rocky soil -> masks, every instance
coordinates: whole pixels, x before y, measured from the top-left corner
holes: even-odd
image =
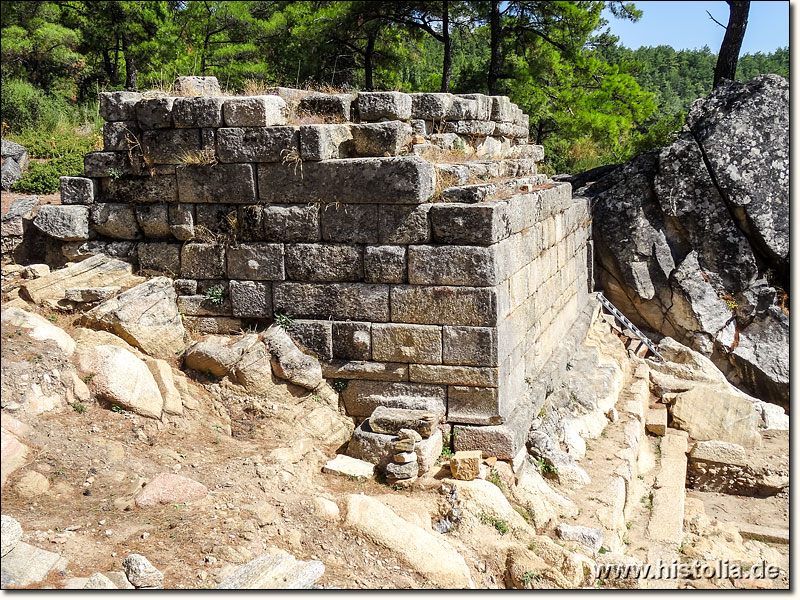
[[[120,262],[101,257],[51,272],[45,266],[4,266],[2,329],[2,425],[3,587],[50,588],[166,587],[179,589],[225,587],[423,588],[738,587],[788,587],[788,416],[732,387],[708,359],[668,338],[658,346],[665,362],[638,357],[624,331],[596,309],[586,340],[569,360],[567,381],[549,394],[528,437],[528,453],[518,465],[485,456],[451,456],[451,429],[422,419],[408,423],[428,436],[442,435],[446,445],[431,468],[409,483],[387,481],[380,469],[351,472],[330,462],[346,450],[357,422],[343,414],[337,392],[323,379],[320,368],[279,327],[233,336],[195,336],[176,319],[174,292],[158,278],[143,281]],[[747,566],[764,560],[783,569],[777,580],[647,581],[596,579],[598,563],[653,563],[656,559],[705,560],[727,557]],[[716,420],[692,407],[686,395],[699,389],[716,407]],[[385,413],[374,424],[391,430],[397,414]],[[737,429],[728,426],[728,412],[743,419]]]

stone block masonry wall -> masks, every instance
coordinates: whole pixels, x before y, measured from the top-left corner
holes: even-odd
[[[453,424],[502,425],[526,394],[526,388],[580,310],[587,296],[587,247],[589,215],[585,200],[572,198],[570,185],[550,182],[535,170],[543,156],[541,147],[527,144],[527,117],[506,98],[477,95],[374,93],[322,95],[280,89],[273,95],[242,97],[144,97],[124,91],[100,95],[106,150],[86,155],[86,177],[62,179],[62,206],[37,226],[64,240],[64,251],[71,260],[100,252],[137,261],[141,269],[174,276],[180,310],[189,326],[212,331],[237,330],[251,320],[272,321],[278,314],[292,317],[291,336],[322,361],[325,377],[349,380],[342,396],[349,415],[367,418],[377,405],[435,410]]]

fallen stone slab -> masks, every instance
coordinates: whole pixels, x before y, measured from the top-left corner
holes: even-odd
[[[272,358],[271,363],[274,373],[279,377],[307,389],[315,389],[322,381],[322,368],[319,361],[310,356],[303,353],[297,346],[285,330],[277,326],[273,325],[264,332],[263,339]]]
[[[208,494],[208,489],[203,485],[189,478],[170,473],[161,473],[149,482],[135,498],[136,505],[140,507],[151,507],[161,504],[178,504],[190,502],[202,499]]]
[[[0,487],[4,486],[9,475],[24,464],[30,450],[27,445],[23,444],[16,436],[4,429],[0,429]]]
[[[737,529],[742,537],[753,540],[770,543],[786,544],[790,544],[790,530],[788,529],[756,525],[742,522],[728,521],[727,524],[732,525]]]
[[[133,585],[128,581],[127,577],[124,572],[120,571],[110,571],[105,573],[105,576],[119,589],[135,589]]]
[[[71,302],[84,303],[103,302],[121,291],[121,286],[103,286],[101,287],[83,287],[69,288],[65,290],[65,299]]]
[[[560,523],[556,529],[556,533],[561,540],[568,541],[575,541],[591,549],[593,553],[597,553],[601,549],[603,538],[603,533],[602,529],[576,525],[571,525],[564,523]]]
[[[58,554],[37,548],[24,542],[18,542],[12,551],[5,556],[0,564],[0,581],[3,589],[14,588],[23,588],[45,579],[51,571],[64,569],[68,562]]]
[[[657,475],[652,494],[652,508],[646,534],[652,541],[667,544],[675,550],[680,546],[683,532],[683,523],[688,444],[685,433],[673,430],[669,430],[661,440],[661,468]]]
[[[324,473],[336,474],[356,479],[370,479],[374,477],[376,465],[350,456],[338,454],[335,458],[328,461],[322,469]]]
[[[364,420],[354,431],[346,450],[348,455],[377,465],[379,469],[385,469],[386,465],[391,462],[397,451],[395,444],[400,439],[393,435],[373,432],[370,428],[368,420]],[[412,450],[418,455],[419,474],[430,470],[441,453],[442,445],[442,437],[441,430],[437,429],[430,437],[414,444]]]
[[[760,447],[762,442],[759,431],[760,415],[754,403],[743,397],[702,386],[697,386],[687,391],[676,394],[670,411],[674,427],[684,430],[697,440],[721,440],[740,444],[746,447]]]
[[[117,586],[107,577],[101,573],[95,573],[86,582],[82,589],[117,589]]]
[[[29,337],[41,341],[53,341],[68,358],[74,353],[76,345],[74,340],[63,330],[48,321],[41,316],[16,307],[10,307],[3,311],[0,317],[3,327],[16,327],[26,330]]]
[[[666,406],[660,406],[647,409],[645,425],[647,431],[655,435],[662,436],[666,434],[668,416]]]
[[[53,271],[49,274],[34,280],[28,281],[22,284],[20,290],[22,295],[37,304],[46,304],[50,306],[58,306],[58,302],[65,299],[66,288],[117,286],[128,288],[142,282],[144,278],[133,275],[131,264],[102,254],[97,254],[66,268]]]
[[[0,557],[4,557],[15,548],[22,538],[23,531],[19,523],[13,518],[7,515],[2,515],[2,519],[0,527]]]
[[[316,582],[324,573],[325,568],[323,562],[316,560],[304,562],[298,561],[291,555],[287,553],[276,553],[274,554],[262,554],[237,570],[221,582],[216,589],[311,589]]]
[[[122,568],[127,578],[132,585],[137,588],[157,588],[161,586],[163,581],[163,574],[151,564],[147,558],[140,554],[132,553],[125,558],[122,562]]]
[[[258,343],[258,336],[254,334],[249,334],[236,339],[220,336],[211,336],[204,340],[192,344],[187,350],[184,362],[185,366],[203,373],[209,372],[218,377],[222,377],[230,373],[245,353]]]
[[[370,429],[375,432],[396,435],[403,429],[410,429],[416,431],[424,438],[430,437],[439,421],[439,415],[428,411],[377,406],[369,418]]]
[[[425,577],[435,586],[461,589],[474,587],[469,570],[463,558],[443,537],[435,535],[405,520],[376,499],[361,495],[350,495],[347,499],[345,522],[373,542],[386,548]]]

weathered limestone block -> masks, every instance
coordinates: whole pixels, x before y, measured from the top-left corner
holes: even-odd
[[[273,324],[263,333],[263,339],[272,358],[271,362],[272,368],[276,376],[290,381],[307,389],[314,389],[323,381],[321,366],[317,360],[301,352],[289,336],[285,330]]]
[[[670,410],[674,427],[684,430],[697,440],[718,440],[732,442],[747,447],[759,447],[762,442],[758,426],[760,422],[760,415],[754,404],[745,397],[701,386],[677,394],[674,399],[674,403]]]
[[[164,129],[147,131],[142,134],[142,145],[145,158],[150,162],[156,164],[168,164],[181,165],[198,155],[202,148],[200,129]]]
[[[482,326],[494,326],[497,322],[497,292],[491,288],[452,287],[446,286],[393,286],[391,293],[392,322],[426,324]]]
[[[105,178],[101,180],[100,195],[101,200],[123,203],[176,202],[178,198],[176,180],[175,175],[156,175],[152,177],[120,178]]]
[[[228,238],[232,237],[232,234],[238,230],[237,213],[237,209],[236,205],[211,203],[212,204],[205,204],[195,208],[196,224],[198,238],[202,238],[209,233],[216,235],[222,235]]]
[[[450,365],[485,366],[498,366],[498,350],[497,329],[489,327],[444,326],[443,331],[443,363]]]
[[[67,260],[72,261],[82,261],[90,257],[100,254],[127,261],[131,260],[136,258],[136,247],[137,243],[132,241],[113,241],[109,242],[98,240],[83,241],[67,242],[62,245],[62,253]]]
[[[411,126],[407,123],[396,121],[378,123],[371,123],[351,126],[354,151],[356,155],[377,157],[384,156],[397,156],[407,149],[411,139]]]
[[[544,158],[544,150],[542,145],[522,144],[520,145],[513,146],[506,152],[506,158],[511,159],[531,159],[537,162],[541,162]]]
[[[506,396],[497,387],[479,387],[454,385],[448,387],[448,422],[481,425],[496,425],[503,422],[511,407],[506,400]]]
[[[286,244],[285,249],[286,270],[288,279],[298,281],[339,282],[363,280],[364,268],[361,248],[346,244]]]
[[[646,414],[646,428],[648,432],[657,435],[662,436],[666,434],[668,417],[666,406],[650,407]]]
[[[95,197],[95,185],[94,180],[87,177],[59,177],[59,186],[61,193],[61,204],[93,204]]]
[[[140,242],[137,246],[137,252],[140,269],[177,276],[180,272],[180,260],[181,246],[178,244],[173,244],[162,242],[152,243]]]
[[[107,151],[127,151],[129,147],[129,140],[140,139],[141,133],[135,121],[120,121],[118,122],[106,122],[103,126],[103,148]]]
[[[376,243],[378,235],[374,225],[377,220],[378,206],[373,204],[329,204],[321,208],[321,235],[323,240],[331,242],[356,243]]]
[[[91,219],[93,230],[102,235],[116,239],[133,240],[141,238],[141,232],[135,214],[134,206],[129,204],[96,203],[91,206]]]
[[[299,346],[315,356],[320,360],[330,360],[332,357],[332,323],[329,321],[295,319],[287,331],[292,338]],[[323,376],[324,374],[324,364],[323,366]]]
[[[175,128],[217,128],[223,125],[222,112],[223,98],[216,96],[197,96],[195,97],[182,97],[175,100],[172,111],[173,120]]]
[[[253,166],[249,164],[218,164],[213,166],[199,165],[180,165],[176,169],[179,202],[209,203],[224,202],[232,204],[254,204],[256,200],[255,185]]]
[[[426,325],[388,324],[375,323],[372,327],[372,358],[378,361],[412,363],[423,363],[440,364],[442,360],[442,336],[441,327]]]
[[[414,364],[409,366],[409,378],[411,382],[490,387],[498,387],[499,371],[497,367],[480,367],[458,366],[423,364]]]
[[[121,152],[113,152],[97,151],[87,153],[84,157],[84,174],[88,177],[109,177],[129,171],[129,165],[126,154]]]
[[[339,159],[324,161],[303,163],[302,174],[293,164],[271,163],[262,163],[258,165],[259,196],[262,202],[291,203],[307,203],[314,202],[367,204],[371,203],[394,204],[421,204],[434,195],[436,178],[434,165],[418,157],[388,157],[384,158]]]
[[[99,115],[106,121],[130,121],[136,119],[136,113],[135,109],[136,103],[140,100],[142,95],[136,92],[122,91],[116,91],[112,92],[101,92],[99,95]]]
[[[420,434],[424,439],[431,436],[439,422],[441,415],[426,411],[378,406],[369,418],[369,425],[372,432],[396,435],[403,429],[411,429]]]
[[[50,236],[63,241],[80,241],[89,239],[89,207],[78,205],[42,205],[32,223],[40,230]],[[7,235],[6,230],[2,234]]]
[[[385,322],[389,320],[389,289],[388,285],[351,283],[297,283],[284,282],[273,285],[273,301],[275,311],[303,318],[361,319],[376,322]]]
[[[492,103],[491,114],[491,120],[498,122],[511,122],[513,119],[512,104],[510,100],[507,96],[491,96],[490,99]]]
[[[83,287],[67,288],[65,291],[65,299],[71,302],[82,303],[93,303],[105,301],[120,292],[122,288],[119,286],[102,286],[98,287]]]
[[[212,301],[203,294],[198,294],[190,296],[180,296],[176,299],[179,312],[185,316],[228,316],[232,315],[232,306],[229,295],[226,291],[223,301]]]
[[[225,246],[208,243],[186,243],[181,250],[181,276],[196,279],[217,279],[225,277]]]
[[[368,322],[332,322],[332,340],[333,356],[336,358],[354,360],[369,360],[372,358],[371,351],[371,330],[372,324]]]
[[[444,415],[446,408],[446,386],[401,382],[381,382],[362,380],[350,380],[340,395],[350,416],[369,417],[378,406],[429,411],[439,415]]]
[[[505,238],[511,233],[510,224],[505,217],[502,204],[492,201],[478,204],[463,204],[449,203],[435,204],[431,206],[430,213],[434,242],[449,244],[462,244],[491,245]]]
[[[243,243],[235,247],[228,247],[226,252],[227,262],[227,277],[231,279],[256,280],[271,280],[280,281],[285,279],[283,255],[283,247],[279,244],[257,243]]]
[[[229,285],[230,302],[233,316],[244,318],[272,318],[271,286],[268,282],[256,281],[244,281],[232,280]]]
[[[300,126],[299,135],[300,154],[303,160],[317,161],[342,158],[346,158],[351,155],[352,135],[350,126],[342,124],[317,124]]]
[[[458,451],[451,457],[449,462],[450,468],[453,478],[461,480],[474,480],[480,475],[480,467],[483,461],[481,450],[474,450],[472,451]]]
[[[415,245],[408,248],[408,269],[409,283],[420,284],[470,286],[493,286],[499,282],[499,266],[495,260],[495,248],[462,246],[429,246]]]
[[[312,93],[302,98],[298,106],[298,113],[301,118],[308,116],[317,116],[324,117],[328,120],[346,122],[351,120],[351,107],[356,97],[354,94],[324,94]]]
[[[431,238],[431,229],[428,217],[428,213],[432,205],[424,204],[417,206],[383,204],[379,206],[378,231],[379,242],[383,244],[420,244],[429,242]]]
[[[278,96],[272,95],[229,98],[224,101],[223,110],[225,124],[229,127],[261,127],[286,124],[288,115],[285,101]]]
[[[406,247],[397,245],[386,245],[384,246],[366,246],[364,250],[364,280],[373,283],[405,283],[407,279]]]
[[[306,203],[313,202],[367,204],[372,203],[397,204],[418,204],[427,201],[435,191],[435,169],[432,164],[417,157],[389,157],[377,158],[341,159],[304,163],[302,173],[293,164],[271,163],[258,164],[259,195],[262,202],[291,203]]]
[[[213,96],[222,94],[217,78],[213,76],[178,76],[172,85],[176,95],[185,97],[202,96]]]
[[[417,119],[435,121],[439,121],[446,117],[453,101],[453,96],[445,93],[415,93],[410,95],[412,102],[411,117]]]
[[[412,103],[411,98],[408,94],[397,92],[360,92],[357,97],[356,103],[358,108],[359,116],[362,121],[376,121],[381,119],[398,120],[407,120],[411,118]]]
[[[453,133],[461,135],[478,136],[491,136],[495,129],[495,122],[491,121],[471,120],[462,120],[451,122],[449,121],[445,123],[445,133]]]
[[[219,160],[224,163],[259,162],[281,162],[293,152],[299,152],[299,127],[255,127],[221,128],[217,130],[217,143]]]
[[[168,222],[170,231],[175,238],[182,241],[191,240],[194,236],[194,206],[190,204],[168,204]]]
[[[408,365],[404,363],[389,363],[360,360],[350,360],[334,359],[323,364],[323,376],[328,379],[364,379],[374,381],[408,381]]]
[[[477,104],[477,110],[475,119],[485,121],[489,120],[491,117],[493,101],[491,97],[483,94],[461,94],[460,97],[470,100],[474,100]]]
[[[479,109],[477,100],[456,96],[452,98],[452,102],[446,116],[447,121],[473,120],[478,118],[478,113]]]
[[[135,108],[136,116],[139,126],[142,130],[148,130],[160,128],[168,128],[172,126],[172,110],[173,104],[176,98],[172,97],[162,97],[158,98],[143,99],[137,102]]]
[[[319,209],[316,205],[299,206],[295,205],[268,205],[263,208],[263,236],[265,241],[278,242],[315,242],[320,240]]]
[[[168,218],[168,204],[148,204],[135,206],[135,216],[144,234],[145,238],[166,239],[172,237]]]

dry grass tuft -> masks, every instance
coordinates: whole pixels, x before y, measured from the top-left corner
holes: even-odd
[[[213,166],[217,164],[218,162],[213,148],[206,148],[199,151],[185,151],[179,158],[181,164],[192,165],[200,165]]]

